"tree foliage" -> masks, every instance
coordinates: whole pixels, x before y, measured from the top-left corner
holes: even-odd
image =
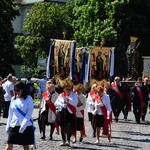
[[[16,53],[14,49],[14,43],[13,45],[14,40],[12,24],[11,21],[14,20],[17,15],[19,15],[19,13],[18,9],[13,2],[15,1],[11,0],[1,0],[0,3],[0,66],[1,70],[0,75],[4,77],[10,72],[13,72],[11,65],[17,62],[16,58]]]
[[[100,0],[102,1],[96,0],[87,0],[83,1],[75,0],[75,6],[73,11],[74,11],[75,18],[73,22],[74,32],[75,30],[75,36],[80,45],[95,45],[104,37],[108,44],[109,45],[110,38],[115,36],[115,32],[111,26],[110,25],[110,21],[112,20],[108,19],[108,15],[106,11],[106,7],[107,1],[105,0]]]
[[[54,3],[46,2],[42,2],[44,3],[38,3],[34,4],[34,5],[28,13],[23,28],[25,32],[29,34],[28,36],[18,36],[16,39],[17,44],[16,47],[22,58],[24,63],[22,68],[28,68],[29,73],[33,75],[37,74],[38,73],[37,68],[37,59],[40,58],[46,58],[48,54],[49,49],[50,39],[52,38],[57,39],[55,38],[61,39],[63,38],[63,34],[64,30],[67,34],[66,38],[67,37],[68,39],[72,38],[73,34],[72,32],[73,30],[70,24],[71,24],[72,20],[72,3],[67,3],[66,5],[62,5]]]

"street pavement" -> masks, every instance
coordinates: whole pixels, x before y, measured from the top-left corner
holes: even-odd
[[[136,124],[135,121],[134,116],[132,112],[129,112],[128,120],[126,122],[123,120],[123,116],[122,113],[119,117],[119,121],[118,123],[112,122],[112,134],[111,143],[110,141],[109,143],[107,138],[100,137],[100,144],[98,145],[95,144],[96,138],[92,138],[92,132],[90,122],[89,124],[87,114],[86,112],[85,121],[85,125],[86,129],[87,137],[83,139],[83,142],[78,142],[78,141],[74,144],[71,143],[71,147],[61,147],[59,146],[61,142],[61,136],[59,135],[54,134],[53,140],[51,141],[48,140],[50,131],[48,126],[47,129],[46,140],[42,140],[40,139],[40,135],[38,127],[38,123],[37,119],[38,115],[38,111],[37,104],[35,104],[35,106],[33,114],[34,124],[36,127],[35,135],[36,137],[37,150],[63,150],[68,149],[81,150],[149,150],[150,148],[150,114],[147,114],[146,119],[146,123],[144,124]],[[1,118],[0,123],[0,150],[4,150],[7,139],[7,134],[5,131],[6,119]],[[14,150],[20,150],[23,148],[22,147],[18,145],[14,145]],[[79,132],[78,134],[78,140],[79,138]]]

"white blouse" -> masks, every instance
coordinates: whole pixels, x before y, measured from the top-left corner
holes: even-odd
[[[82,109],[83,111],[86,107],[86,98],[83,94],[79,94],[81,95],[78,95],[78,99],[81,101],[82,105],[78,107],[76,107],[77,113],[76,117],[83,118],[84,117],[81,112]]]
[[[32,122],[31,124],[30,119],[32,119],[32,114],[34,107],[33,101],[32,97],[28,95],[26,99],[20,98],[13,99],[15,98],[13,97],[12,97],[9,109],[9,113],[7,121],[6,130],[8,132],[10,127],[21,126],[21,128],[27,129],[25,128],[32,125]],[[16,99],[16,103],[19,109],[25,113],[26,115],[25,117],[19,113],[14,104],[14,102]]]
[[[48,122],[52,123],[55,122],[56,116],[54,112],[49,108],[48,111]],[[56,100],[57,99],[59,94],[56,92],[52,94],[51,97],[51,102],[54,104]],[[43,97],[41,104],[41,112],[40,113],[44,112],[46,110],[46,106],[45,108],[46,104],[46,102]]]
[[[69,104],[74,105],[72,106],[76,107],[78,102],[78,97],[76,93],[73,92],[72,91],[68,97],[63,97],[61,92],[61,94],[60,94],[55,102],[55,105],[58,110],[61,111],[62,109],[67,107],[67,108],[70,114],[71,113],[72,114],[73,113],[65,103],[64,105],[64,101],[67,99],[69,99]]]
[[[95,108],[97,108],[97,114],[99,115],[103,115],[103,113],[101,109],[101,108],[104,104],[107,110],[107,116],[109,119],[110,115],[110,114],[112,110],[111,106],[110,101],[109,95],[105,94],[103,94],[103,96],[101,98],[103,103],[97,103],[97,100],[95,103]]]
[[[95,107],[95,103],[92,98],[90,93],[88,93],[87,103],[88,105],[88,112],[91,113],[92,113]]]

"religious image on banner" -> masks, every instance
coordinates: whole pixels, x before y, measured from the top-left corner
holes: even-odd
[[[91,78],[94,79],[99,80],[106,79],[107,77],[108,72],[109,60],[109,53],[111,49],[110,47],[95,47],[92,49],[91,56]]]
[[[86,84],[86,77],[88,77],[86,74],[90,75],[90,71],[88,70],[91,68],[88,68],[89,64],[88,66],[89,53],[89,49],[88,49],[84,47],[82,48],[78,48],[76,49],[75,62],[76,60],[75,67],[74,80],[77,85],[79,83]]]
[[[71,41],[63,40],[55,40],[54,55],[55,72],[55,75],[57,75],[61,77],[68,77],[70,72],[70,53],[71,45]]]
[[[74,72],[75,70],[74,75],[74,81],[78,83],[80,80],[80,72],[82,67],[83,55],[83,51],[82,53],[81,48],[77,48],[76,50],[75,59],[75,68]]]

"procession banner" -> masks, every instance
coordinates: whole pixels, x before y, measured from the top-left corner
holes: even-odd
[[[111,48],[112,47],[94,47],[91,52],[91,76],[90,85],[94,83],[94,82],[98,83],[98,82],[102,83],[103,82],[99,82],[103,80],[105,82],[108,77],[109,65],[110,65],[109,60],[109,55]]]
[[[76,54],[76,43],[74,42],[71,43],[71,56],[70,59],[71,59],[71,63],[70,63],[70,78],[71,80],[74,80],[74,73],[75,73],[75,63],[77,62],[75,61],[75,54]],[[72,58],[72,59],[71,58]]]
[[[75,64],[75,60],[74,62],[75,57],[76,43],[74,41],[66,40],[59,40],[55,39],[54,42],[55,40],[54,49],[54,74],[56,81],[57,84],[61,84],[59,83],[64,81],[63,80],[67,79],[65,78],[71,78],[69,79],[74,80],[74,74],[75,70],[74,66]]]
[[[110,49],[109,58],[109,64],[108,68],[109,66],[108,78],[111,78],[114,74],[114,58],[115,54],[114,56],[115,50],[115,49],[113,46],[111,50]]]
[[[90,55],[89,57],[90,51],[92,49],[88,49],[84,47],[82,48],[78,48],[76,49],[75,62],[75,68],[74,79],[74,83],[76,84],[81,83],[85,85],[86,85],[87,82],[88,84],[90,77]]]
[[[150,56],[145,56],[141,57],[143,58],[143,78],[147,77],[150,78]]]
[[[50,44],[49,54],[47,59],[46,72],[46,77],[48,78],[52,78],[52,77],[54,74],[54,41],[51,41]]]

